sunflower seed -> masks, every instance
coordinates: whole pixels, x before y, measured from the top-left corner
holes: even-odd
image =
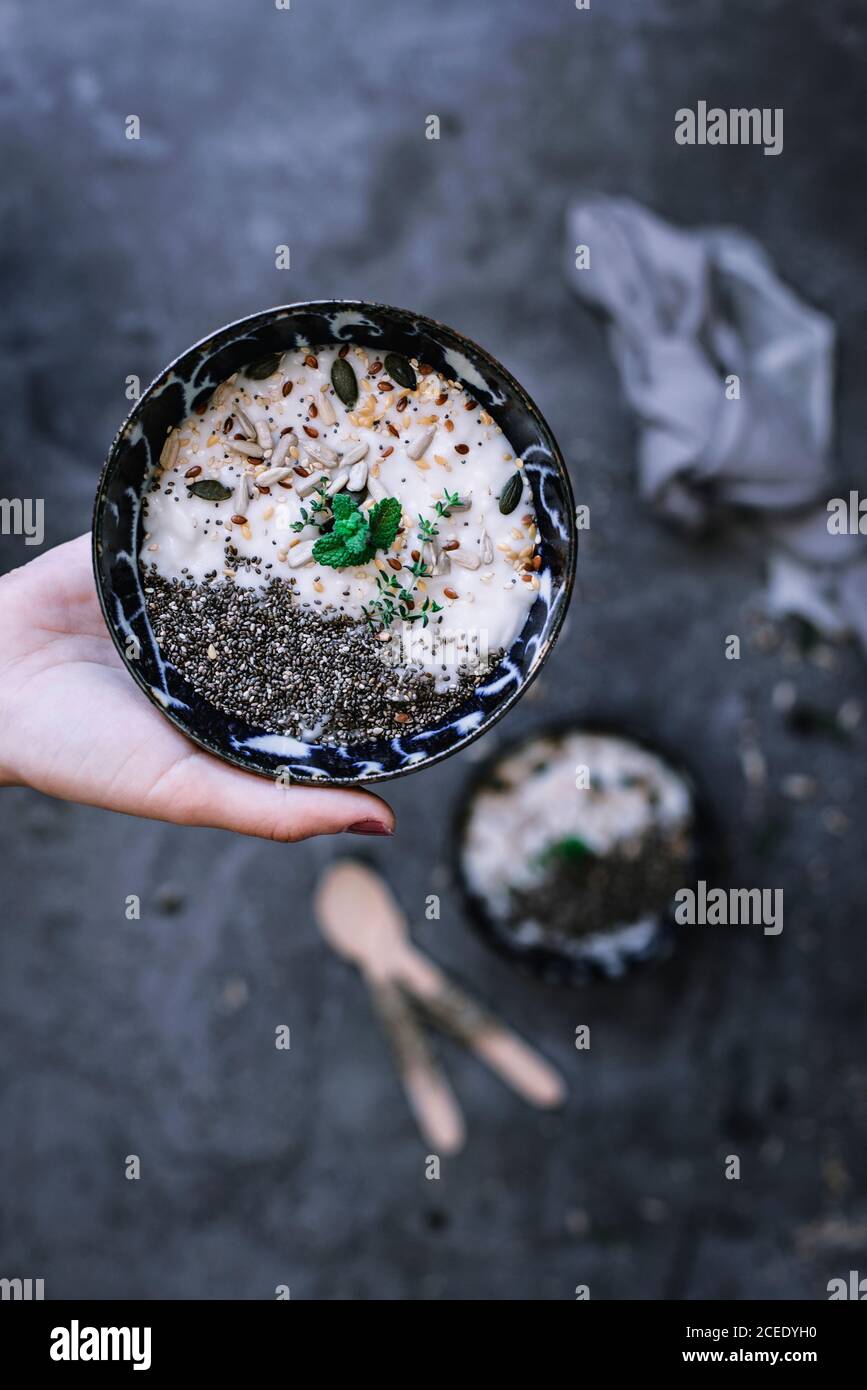
[[[384,359],[385,370],[388,376],[405,389],[414,390],[417,384],[417,379],[414,371],[408,360],[400,354],[390,353]]]
[[[318,398],[318,404],[319,416],[323,423],[328,426],[335,424],[337,419],[330,397],[321,391]]]
[[[263,451],[266,456],[270,454],[273,450],[273,443],[269,429],[263,420],[260,419],[255,422],[255,432],[257,440]]]
[[[369,475],[367,483],[368,494],[376,501],[382,501],[390,495],[383,486],[379,480]]]
[[[250,499],[247,476],[246,474],[241,474],[237,481],[234,494],[233,504],[236,514],[244,514],[247,505]]]
[[[323,444],[310,444],[305,442],[304,450],[308,458],[314,461],[318,465],[329,469],[334,468],[338,461],[338,457],[334,450]]]
[[[173,429],[167,437],[162,449],[159,460],[160,466],[165,469],[169,469],[173,467],[177,460],[180,446],[180,441],[178,431]]]
[[[256,438],[256,430],[246,413],[238,406],[234,412],[237,421],[246,437],[251,440]]]
[[[260,445],[250,440],[238,441],[231,439],[224,439],[224,446],[242,455],[254,458],[262,458],[264,455],[264,451]]]
[[[297,438],[292,431],[281,436],[274,449],[271,459],[271,468],[277,468],[281,467],[288,454],[290,448],[297,443]]]
[[[328,486],[327,491],[327,496],[333,496],[342,490],[349,480],[350,474],[349,469],[340,468],[333,476],[331,481]]]
[[[429,447],[435,436],[435,428],[429,427],[422,432],[412,443],[407,449],[407,456],[414,461],[420,459]]]
[[[450,504],[447,510],[451,513],[461,513],[469,511],[472,506],[472,498],[470,493],[464,498],[459,498],[457,502]]]
[[[266,469],[256,477],[255,482],[260,487],[264,487],[279,483],[292,475],[293,470],[292,467],[275,467],[273,466]]]
[[[322,480],[322,476],[320,472],[315,472],[305,478],[296,478],[295,485],[295,490],[298,496],[303,498],[316,490],[319,486]]]
[[[365,487],[368,477],[368,463],[364,460],[355,463],[349,471],[347,486],[347,490],[354,492],[360,491]]]
[[[352,467],[366,457],[369,451],[369,446],[365,441],[349,448],[341,457],[340,461],[342,466]]]
[[[492,563],[494,557],[493,546],[487,531],[483,529],[481,539],[481,559],[484,564],[488,564]]]
[[[479,568],[481,561],[477,555],[464,551],[456,550],[450,554],[451,561],[463,568],[469,570],[475,570]]]
[[[358,399],[358,382],[354,369],[346,359],[338,357],[334,361],[331,371],[331,380],[335,392],[347,409],[353,409]]]
[[[432,542],[425,542],[422,551],[422,558],[431,575],[435,576],[449,574],[451,567],[451,562],[449,554],[441,550]]]
[[[313,549],[316,541],[311,540],[301,542],[290,550],[288,556],[288,565],[292,568],[299,568],[313,562]]]

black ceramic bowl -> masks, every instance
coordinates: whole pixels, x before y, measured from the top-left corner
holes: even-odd
[[[691,794],[693,814],[690,857],[682,886],[689,887],[699,879],[714,880],[723,868],[719,829],[705,793],[691,771],[683,765],[681,758],[655,736],[593,715],[572,721],[543,725],[499,746],[475,768],[464,789],[453,823],[451,856],[469,922],[486,943],[526,972],[558,985],[582,985],[594,980],[618,979],[645,962],[662,960],[672,952],[678,930],[674,915],[674,902],[661,905],[652,928],[642,937],[617,932],[601,933],[593,942],[575,936],[566,947],[552,941],[528,943],[520,941],[468,882],[463,863],[464,837],[475,796],[495,780],[498,766],[507,758],[540,739],[559,739],[571,733],[589,733],[621,739],[651,752],[683,779]]]
[[[475,740],[509,709],[538,674],[560,630],[573,583],[576,554],[575,505],[561,453],[541,413],[513,377],[481,347],[440,323],[398,308],[352,301],[316,301],[269,309],[229,325],[196,344],[166,368],[141,397],[115,439],[101,477],[94,511],[93,552],[97,588],[106,621],[125,666],[151,700],[180,730],[209,751],[243,769],[288,781],[348,784],[385,780],[439,761]],[[439,724],[399,739],[374,740],[343,747],[306,743],[227,715],[206,702],[161,655],[149,623],[137,558],[141,540],[141,499],[168,431],[209,398],[217,386],[236,371],[266,356],[305,344],[320,345],[346,341],[423,360],[461,383],[490,413],[524,463],[538,521],[541,587],[521,633],[491,677]]]

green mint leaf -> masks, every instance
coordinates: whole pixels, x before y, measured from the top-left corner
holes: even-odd
[[[390,497],[377,502],[370,512],[370,542],[373,549],[389,550],[393,543],[400,525],[401,513],[401,505],[398,499]]]
[[[352,514],[359,512],[357,500],[345,493],[337,493],[332,500],[332,510],[336,521],[348,519]]]
[[[385,498],[366,513],[360,509],[356,500],[343,493],[337,493],[330,503],[334,519],[332,530],[319,538],[314,546],[313,556],[318,563],[336,568],[362,565],[373,559],[377,550],[388,550],[392,546],[400,524],[401,504],[396,498]],[[378,574],[377,583],[380,588],[400,587],[393,575],[393,587]]]
[[[341,537],[348,553],[354,558],[349,562],[357,565],[365,563],[373,556],[373,550],[369,542],[369,532],[366,526]]]
[[[578,865],[596,857],[584,841],[574,836],[569,836],[559,841],[547,846],[540,857],[542,863],[548,865],[558,862],[565,865]]]
[[[313,547],[313,557],[319,564],[335,568],[345,567],[358,563],[349,550],[343,538],[333,531],[318,538]]]

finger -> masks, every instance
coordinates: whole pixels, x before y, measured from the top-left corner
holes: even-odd
[[[396,820],[390,807],[382,799],[367,791],[335,788],[289,786],[224,766],[205,753],[191,752],[156,782],[139,813],[179,823],[220,828],[284,842],[293,842],[313,836],[346,832],[371,835],[392,835]]]

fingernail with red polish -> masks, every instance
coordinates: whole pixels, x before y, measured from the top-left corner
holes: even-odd
[[[392,828],[381,822],[374,819],[366,819],[346,827],[346,833],[376,836],[391,836],[393,832]]]

